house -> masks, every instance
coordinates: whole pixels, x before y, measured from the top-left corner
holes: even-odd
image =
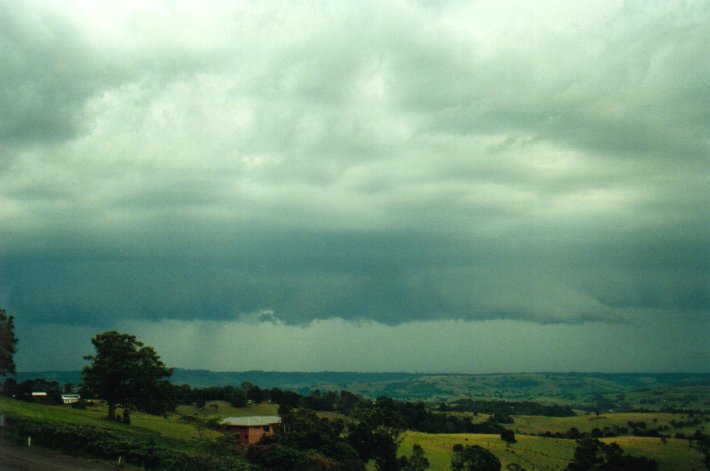
[[[220,423],[220,430],[235,433],[237,442],[241,445],[251,445],[256,443],[261,440],[264,436],[269,436],[274,434],[281,423],[281,418],[277,416],[250,416],[248,417],[230,417],[223,419]]]
[[[79,394],[62,394],[61,397],[64,404],[70,404],[79,402],[79,401],[81,397]]]

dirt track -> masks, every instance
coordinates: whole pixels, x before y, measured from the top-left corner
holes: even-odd
[[[87,471],[94,470],[99,471],[116,470],[117,468],[105,464],[65,455],[49,450],[37,447],[32,447],[20,446],[0,437],[0,470],[5,471]]]

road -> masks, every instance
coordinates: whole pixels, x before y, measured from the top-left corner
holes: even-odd
[[[62,454],[49,450],[37,447],[28,447],[15,444],[0,437],[0,470],[7,471],[114,471],[118,468],[101,463],[91,461]]]

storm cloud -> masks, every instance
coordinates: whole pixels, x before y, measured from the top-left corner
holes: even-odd
[[[622,324],[653,319],[659,333],[673,323],[708,327],[710,312],[710,53],[710,6],[705,2],[369,2],[139,3],[26,1],[0,4],[0,302],[18,318],[18,328],[37,332],[51,325],[108,330],[119,322],[191,325],[207,322],[247,324],[257,318],[285,328],[383,324],[392,328],[433,323],[500,321],[552,325]],[[710,356],[706,346],[695,363],[700,368]]]

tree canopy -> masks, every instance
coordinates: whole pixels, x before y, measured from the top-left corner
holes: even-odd
[[[16,366],[14,362],[14,354],[16,351],[16,347],[18,340],[14,334],[14,320],[13,316],[7,314],[6,311],[0,308],[0,375],[15,374]]]
[[[515,432],[512,430],[504,430],[500,435],[501,439],[505,442],[506,442],[506,446],[508,446],[513,443],[514,443],[518,442],[515,436]]]
[[[469,446],[455,445],[451,459],[451,469],[454,471],[499,471],[501,468],[501,462],[495,455],[483,447],[476,445]]]
[[[146,346],[132,335],[109,331],[95,336],[92,341],[97,354],[84,356],[92,363],[83,368],[83,382],[82,389],[84,394],[97,396],[108,403],[108,417],[114,419],[116,406],[132,407],[154,413],[159,413],[171,408],[170,397],[172,389],[166,379],[172,374],[172,369],[166,367],[152,347]]]
[[[575,451],[573,461],[567,466],[566,471],[586,471],[599,470],[622,471],[626,470],[641,471],[658,471],[658,465],[654,460],[641,457],[636,457],[625,454],[620,446],[615,443],[606,444],[592,437],[583,437],[577,441],[577,447]]]

